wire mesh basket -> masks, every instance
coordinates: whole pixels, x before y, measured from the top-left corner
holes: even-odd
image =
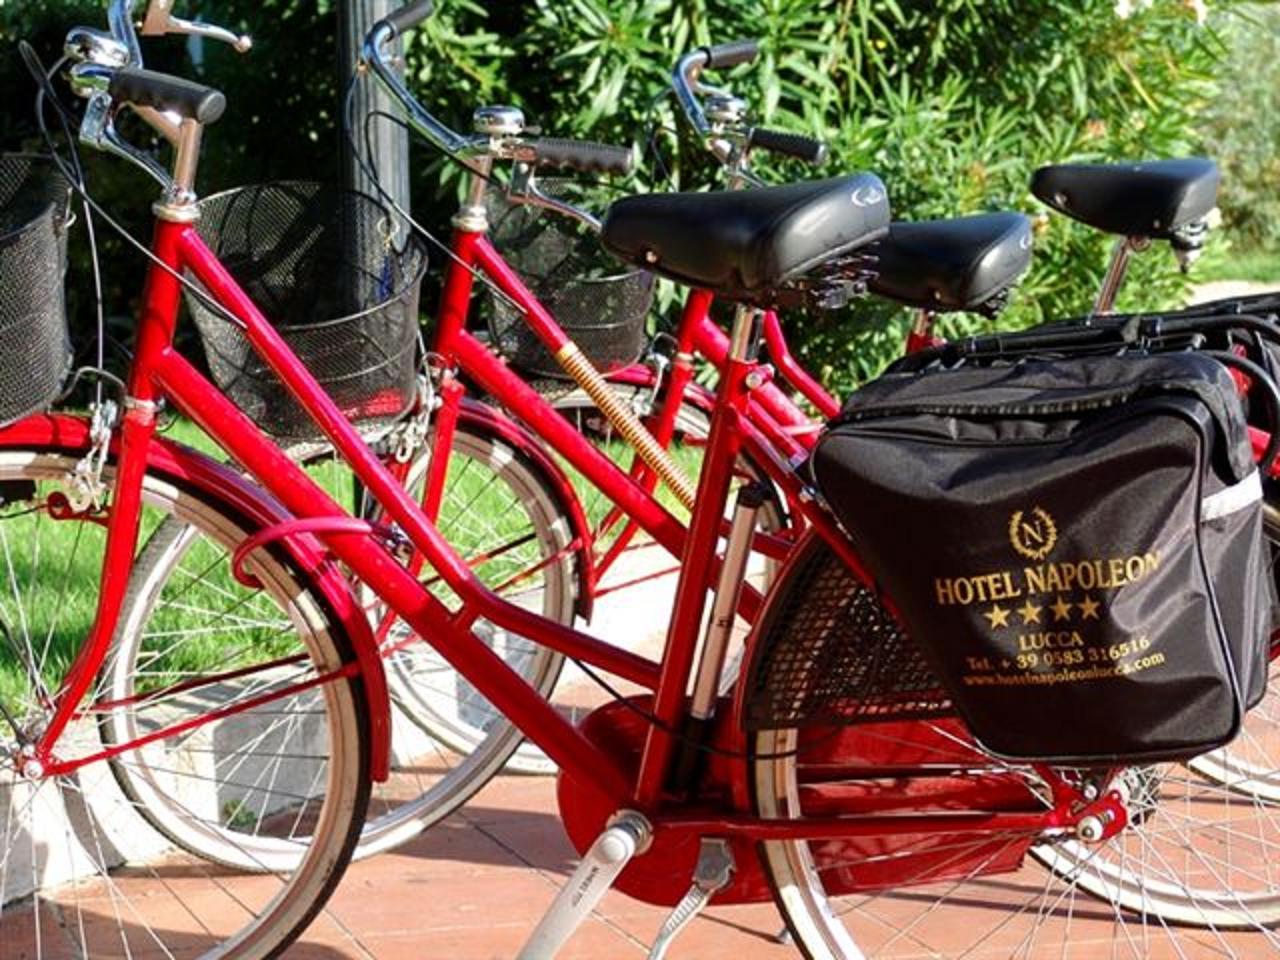
[[[646,317],[654,295],[654,275],[647,271],[625,267],[603,250],[595,233],[571,218],[536,206],[511,204],[501,191],[492,190],[487,201],[493,243],[551,315],[597,369],[606,373],[637,361],[647,342]],[[522,313],[504,298],[489,291],[487,320],[493,344],[514,367],[533,375],[567,380],[567,374],[528,326]],[[544,194],[588,209],[593,206],[588,187],[566,180],[538,181]]]
[[[66,319],[64,284],[67,261],[67,237],[69,222],[70,184],[49,157],[32,154],[1,154],[0,159],[0,424],[6,424],[50,405],[59,394],[71,364],[71,351]]]
[[[905,633],[872,591],[859,582],[826,544],[814,542],[798,563],[788,595],[779,599],[759,633],[759,649],[751,664],[743,725],[749,730],[935,717],[952,713],[951,701],[920,646]]]
[[[392,215],[369,196],[307,182],[278,182],[238,188],[201,201],[198,233],[350,420],[370,428],[397,420],[413,403],[416,391],[419,286],[427,264],[424,250],[412,237],[399,246],[392,241]],[[211,373],[222,390],[264,430],[283,441],[298,442],[320,439],[318,428],[246,340],[241,330],[188,291],[187,302],[201,335]]]

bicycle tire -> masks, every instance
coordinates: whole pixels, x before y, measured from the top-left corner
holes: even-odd
[[[1088,846],[1075,837],[1034,834],[891,834],[852,841],[769,841],[759,849],[778,906],[799,949],[810,960],[894,955],[907,944],[924,955],[1097,956],[1199,955],[1206,949],[1255,955],[1280,948],[1280,937],[1271,927],[1280,909],[1280,872],[1271,866],[1267,825],[1274,813],[1261,803],[1251,808],[1255,819],[1242,823],[1229,817],[1241,806],[1229,788],[1187,775],[1180,764],[1132,769],[1116,783],[1137,782],[1146,793],[1130,793],[1131,824],[1110,840]],[[870,723],[845,727],[836,738],[828,727],[760,731],[754,736],[750,778],[757,815],[773,820],[851,812],[855,803],[898,812],[940,812],[933,789],[969,788],[972,797],[1006,796],[1023,809],[1044,809],[1048,788],[1029,764],[1010,764],[984,754],[957,724],[920,720],[908,726]],[[827,546],[812,538],[778,584],[761,626],[766,628],[791,591],[806,589],[803,560]],[[890,772],[865,760],[906,742],[923,751],[931,768]],[[1192,868],[1211,860],[1219,875],[1208,890]],[[1208,803],[1213,817],[1196,819],[1197,803]],[[1107,888],[1107,863],[1123,872]],[[1050,852],[1061,859],[1048,870],[1041,863]],[[1222,859],[1233,840],[1232,861]]]
[[[522,734],[488,705],[425,643],[408,635],[398,620],[388,629],[385,645],[401,647],[383,659],[392,703],[392,777],[387,783],[375,785],[355,858],[360,859],[397,847],[461,806],[505,766],[522,744]],[[460,423],[454,439],[451,467],[438,525],[446,536],[457,535],[457,524],[469,525],[475,542],[476,502],[482,500],[497,512],[501,530],[487,532],[518,541],[529,536],[536,550],[522,552],[519,560],[535,566],[552,555],[561,557],[541,570],[528,594],[540,613],[563,624],[572,622],[576,599],[573,556],[567,551],[569,535],[550,485],[514,447],[477,425]],[[156,529],[139,555],[124,617],[116,638],[118,653],[110,662],[114,675],[110,682],[118,699],[128,698],[145,635],[134,625],[183,565],[191,534],[174,524]],[[192,829],[166,809],[165,796],[149,786],[147,770],[112,767],[124,791],[139,801],[141,813],[178,845],[196,855],[241,869],[253,869],[244,858],[228,857],[217,837]],[[562,655],[492,628],[493,646],[504,645],[503,655],[536,689],[549,694],[563,663]],[[310,472],[337,493],[359,492],[342,461],[313,457]],[[430,459],[430,443],[410,467],[406,481],[410,490],[418,489]],[[375,622],[382,620],[380,600],[365,586],[360,597]],[[496,550],[492,539],[472,544],[478,554]],[[283,740],[274,746],[281,755],[293,747]],[[492,581],[491,570],[482,564],[476,573]],[[363,506],[355,511],[376,520],[376,516]]]
[[[59,742],[59,750],[86,751],[86,764],[72,775],[31,780],[8,770],[0,904],[0,939],[24,957],[172,951],[187,956],[254,958],[278,956],[320,912],[342,875],[357,841],[370,792],[370,711],[358,675],[340,670],[355,660],[349,636],[319,591],[283,551],[255,556],[252,565],[264,588],[242,593],[247,602],[277,605],[288,633],[249,645],[214,662],[157,662],[145,695],[154,709],[176,711],[149,729],[158,739],[133,747],[121,743],[117,762],[158,750],[169,752],[173,782],[184,781],[187,815],[213,829],[224,829],[225,797],[246,797],[244,784],[223,764],[247,727],[270,726],[270,716],[311,717],[319,748],[305,761],[309,792],[259,791],[280,803],[257,818],[254,829],[294,851],[285,864],[276,859],[257,865],[281,883],[263,883],[264,877],[230,876],[184,855],[147,826],[134,801],[116,790],[101,755],[101,730],[119,707],[97,687],[87,710]],[[9,595],[0,600],[6,638],[25,637],[24,644],[10,643],[0,736],[12,740],[38,723],[50,705],[40,692],[54,682],[91,620],[101,554],[101,517],[53,518],[47,496],[70,489],[69,479],[86,450],[0,446],[0,544]],[[214,492],[150,469],[143,477],[144,523],[151,526],[173,516],[201,531],[218,552],[240,540],[254,527]],[[159,916],[196,916],[213,890],[240,901],[235,914],[195,929],[156,929]],[[33,810],[54,811],[60,830],[33,819]],[[49,591],[39,602],[17,596],[20,586]],[[187,703],[192,728],[169,727]],[[12,870],[27,843],[33,853],[20,868],[26,883]],[[55,565],[47,576],[37,576],[41,559]],[[15,676],[21,692],[24,675],[29,696],[14,698]],[[217,718],[198,719],[216,701]],[[311,679],[316,685],[296,691],[294,683]],[[229,572],[217,587],[232,590]],[[226,713],[239,699],[245,710]],[[285,650],[291,667],[279,667]],[[292,829],[306,819],[306,832]]]

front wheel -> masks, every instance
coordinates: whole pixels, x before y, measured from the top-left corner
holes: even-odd
[[[42,776],[21,765],[22,750],[44,727],[56,691],[93,620],[105,538],[102,512],[68,513],[63,496],[83,451],[0,449],[0,790],[0,859],[0,938],[6,957],[120,956],[265,957],[278,955],[320,911],[350,858],[369,799],[368,708],[345,631],[321,593],[283,553],[258,552],[251,565],[263,588],[248,590],[229,575],[228,553],[255,528],[217,497],[184,479],[148,472],[143,479],[143,536],[171,521],[197,533],[186,575],[172,580],[169,605],[149,605],[143,618],[152,641],[127,698],[111,687],[108,667],[54,752],[59,759],[87,761],[70,775]],[[164,794],[166,817],[218,844],[223,860],[251,867],[257,876],[237,875],[186,854],[165,829],[155,830],[153,799],[120,788],[108,767],[149,771],[151,788]],[[262,749],[287,731],[306,730],[305,748],[284,759]],[[201,615],[209,605],[225,612],[220,620]]]
[[[377,594],[364,586],[360,596],[385,651],[384,666],[392,702],[392,777],[374,787],[356,855],[358,859],[399,846],[460,806],[507,764],[541,772],[551,766],[540,751],[522,747],[522,735],[431,647],[396,618],[387,618]],[[576,595],[575,564],[569,529],[545,480],[518,450],[483,428],[460,423],[452,445],[437,525],[481,579],[509,600],[560,623],[572,623]],[[210,561],[201,530],[173,517],[152,532],[137,561],[127,606],[105,682],[118,702],[132,703],[153,659],[176,645],[169,622],[194,617],[208,626],[181,639],[180,647],[211,643],[212,637],[272,629],[271,612],[236,604],[216,591],[192,591]],[[145,758],[113,767],[118,780],[152,824],[184,848],[207,859],[253,870],[264,852],[249,854],[181,814],[165,787],[166,771],[149,767]],[[553,688],[564,660],[558,653],[479,620],[474,628],[513,669],[544,694]],[[311,730],[295,724],[278,728],[246,746],[255,756],[240,765],[241,776],[270,780],[272,768],[288,767],[292,756],[311,751]],[[330,455],[317,455],[306,464],[309,475],[342,503],[355,494],[354,514],[376,516],[345,464]],[[419,500],[432,453],[430,443],[406,471],[405,485]],[[115,740],[135,736],[141,711],[121,710],[106,731]],[[252,816],[254,804],[247,801],[241,816]],[[433,571],[424,568],[421,578],[433,582]]]

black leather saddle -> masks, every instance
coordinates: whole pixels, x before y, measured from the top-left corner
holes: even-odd
[[[868,288],[875,294],[908,305],[939,312],[977,310],[1001,297],[1029,267],[1032,254],[1031,219],[1019,213],[999,212],[945,220],[891,223],[888,236],[870,247],[867,254],[877,258]]]
[[[1213,161],[1201,157],[1131,163],[1054,165],[1041,168],[1033,175],[1031,189],[1038,198],[1055,209],[1079,221],[1103,231],[1120,235],[1167,239],[1180,228],[1203,218],[1216,206],[1220,172]]]
[[[601,242],[614,255],[686,285],[707,289],[724,298],[768,304],[779,287],[817,267],[884,236],[889,222],[889,202],[882,182],[872,174],[858,174],[818,181],[727,192],[653,194],[622,198],[611,206],[603,223]]]

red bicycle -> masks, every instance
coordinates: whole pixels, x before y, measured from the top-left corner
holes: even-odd
[[[918,309],[918,319],[903,345],[906,353],[934,344],[933,325],[938,315],[963,311],[997,315],[1031,261],[1031,223],[1026,217],[1011,212],[891,225],[889,236],[872,247],[865,279],[850,274],[851,288],[836,295],[849,296],[864,284],[876,296]],[[608,364],[607,379],[615,394],[639,416],[664,449],[696,449],[704,443],[714,394],[694,381],[698,361],[719,370],[725,362],[730,340],[711,312],[712,295],[696,290],[688,298],[675,326],[650,343],[645,361],[623,366]],[[698,49],[680,58],[671,75],[674,95],[692,129],[721,164],[728,189],[763,185],[751,170],[752,154],[763,151],[817,164],[826,159],[825,145],[809,137],[752,126],[747,120],[745,101],[703,80],[703,72],[750,62],[759,54],[755,41],[740,41]],[[751,418],[780,456],[796,462],[806,456],[824,423],[839,412],[840,403],[800,364],[789,346],[777,311],[767,310],[763,320],[764,358],[752,379]],[[575,421],[584,433],[605,446],[622,446],[620,436],[587,393],[542,385],[558,410]],[[639,528],[620,510],[594,509],[588,500],[588,515],[603,517],[594,527],[595,540],[609,544],[609,552],[596,567],[599,581],[634,538]],[[538,202],[539,186],[524,176],[509,187],[503,201],[510,205]],[[783,529],[794,506],[774,500],[767,522],[776,530]],[[638,459],[628,469],[643,482],[654,485],[660,478]],[[539,264],[517,247],[512,254],[515,264],[538,271]],[[556,277],[537,277],[533,289],[551,292]],[[614,318],[596,319],[611,338]],[[601,351],[606,365],[614,344],[607,340]],[[744,462],[745,473],[762,476],[760,468]],[[576,338],[589,342],[596,334],[592,327]],[[526,244],[532,231],[524,230],[514,239]],[[517,354],[512,365],[529,370]],[[696,456],[677,457],[696,464]],[[529,372],[545,375],[541,366]]]
[[[1096,317],[1111,315],[1132,255],[1152,245],[1151,233],[1168,242],[1184,269],[1191,265],[1207,237],[1206,215],[1214,206],[1218,170],[1210,160],[1190,159],[1140,163],[1048,166],[1036,173],[1031,189],[1042,202],[1091,228],[1117,235],[1112,261],[1092,308]],[[954,310],[997,314],[1030,261],[1031,223],[1017,214],[990,214],[949,220],[892,224],[889,237],[875,246],[876,275],[869,280],[870,291],[918,311],[904,346],[905,355],[943,344],[933,331],[937,316]],[[723,364],[728,337],[709,315],[710,296],[693,293],[674,330],[653,343],[650,359],[609,373],[609,381],[665,446],[701,447],[714,396],[693,381],[695,358],[718,368]],[[672,92],[687,122],[719,162],[727,188],[761,184],[750,166],[754,152],[765,151],[818,164],[826,155],[820,140],[756,127],[749,122],[746,103],[727,89],[705,83],[703,71],[750,62],[759,54],[755,42],[741,41],[693,51],[680,59],[672,72]],[[840,404],[794,359],[776,312],[764,315],[764,350],[770,365],[759,370],[749,415],[787,457],[801,460]],[[1276,696],[1270,696],[1252,712],[1243,734],[1230,747],[1189,760],[1192,771],[1271,803],[1280,797]],[[553,402],[587,434],[608,443],[614,438],[610,426],[585,394],[560,392]],[[1261,296],[1196,307],[1194,313],[1275,314],[1274,297]],[[637,530],[615,509],[596,530],[597,540],[607,536],[609,523],[619,543],[630,543]],[[775,499],[760,521],[780,531],[793,512]],[[1268,506],[1268,533],[1273,542],[1280,539],[1280,521],[1273,506]],[[657,479],[639,462],[632,472],[654,484]],[[1130,197],[1127,204],[1098,202],[1101,195]]]
[[[712,290],[740,301],[688,532],[460,329],[473,273],[456,263],[447,276],[443,325],[457,322],[455,348],[485,387],[525,400],[536,425],[684,560],[666,651],[654,662],[555,623],[489,591],[201,240],[191,188],[201,134],[223,109],[215,90],[89,57],[71,69],[72,83],[108,119],[118,104],[135,104],[176,147],[169,183],[160,202],[133,368],[118,432],[73,416],[34,415],[0,431],[0,473],[10,585],[19,605],[7,608],[4,633],[17,668],[6,675],[3,752],[9,768],[2,933],[26,955],[161,948],[202,955],[269,956],[284,949],[321,907],[358,839],[370,777],[386,776],[390,712],[377,633],[389,620],[403,621],[495,706],[561,766],[561,814],[585,861],[530,941],[525,956],[550,956],[610,885],[656,903],[685,902],[659,936],[664,945],[704,903],[775,899],[806,955],[840,957],[895,952],[905,938],[931,952],[992,948],[1019,955],[1102,940],[1114,952],[1146,957],[1153,939],[1186,953],[1206,936],[1227,949],[1275,945],[1265,844],[1218,844],[1221,835],[1261,837],[1263,808],[1205,822],[1186,813],[1218,795],[1151,766],[1095,771],[1002,761],[980,750],[953,716],[871,721],[853,726],[744,731],[746,683],[732,703],[716,694],[732,611],[760,602],[741,582],[752,539],[759,492],[739,494],[723,557],[719,539],[738,451],[750,452],[803,507],[809,532],[771,593],[761,630],[790,632],[819,581],[853,601],[864,623],[885,640],[897,635],[846,538],[790,465],[778,461],[747,415],[761,297],[822,281],[822,268],[884,232],[888,210],[862,177],[736,194],[639,197],[613,210],[605,238],[618,250],[641,240],[662,245],[661,270],[677,275],[733,267]],[[187,588],[225,594],[228,611],[275,605],[279,630],[231,640],[218,629],[212,660],[189,659],[191,629],[173,625],[168,658],[157,660],[126,703],[102,697],[96,687],[126,602],[138,534],[170,516],[193,530],[205,572]],[[250,342],[383,508],[375,517],[350,515],[172,346],[187,273]],[[172,795],[188,817],[256,861],[261,875],[237,876],[165,850],[118,865],[94,776],[113,758],[168,768]],[[487,621],[644,688],[572,725],[496,653],[476,628]],[[161,399],[191,418],[274,497],[156,432]],[[249,769],[233,748],[246,740],[269,740],[282,724],[310,724],[317,733],[310,750],[280,753],[266,769]],[[455,242],[538,319],[538,309],[484,241],[463,222]],[[89,636],[57,633],[72,590],[101,570]],[[991,890],[997,876],[999,918],[991,929],[955,924],[945,908]],[[90,844],[71,831],[49,835],[33,814],[54,805],[86,814]],[[142,706],[152,715],[132,739],[103,747],[95,728]],[[430,13],[422,2],[377,25],[369,42],[375,49]],[[200,920],[204,895],[239,903],[239,927]],[[1150,905],[1176,903],[1206,930],[1150,924]],[[65,883],[50,879],[49,838],[79,867]],[[446,603],[420,581],[417,556],[437,572],[457,602]],[[31,849],[33,889],[11,893],[17,855]],[[389,611],[373,627],[344,570]],[[279,798],[270,809],[244,814],[247,783]],[[1110,879],[1107,900],[1079,896],[1087,877]],[[62,536],[53,577],[38,571],[53,534]],[[1203,884],[1188,884],[1187,861],[1212,862]],[[743,241],[724,229],[732,216],[757,228]],[[137,812],[137,801],[115,800],[114,824]],[[716,596],[708,632],[701,631],[708,592]],[[1029,852],[1049,861],[1047,872],[1025,863]],[[184,780],[216,785],[181,795]],[[670,237],[697,239],[682,255]]]

